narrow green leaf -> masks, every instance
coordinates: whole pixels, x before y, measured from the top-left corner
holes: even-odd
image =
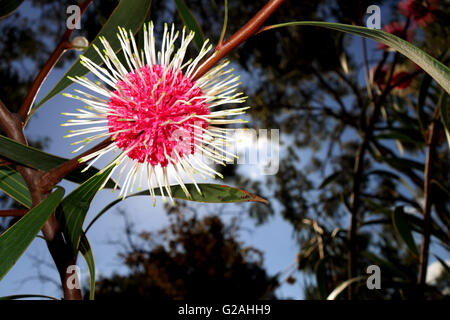
[[[417,256],[419,256],[419,252],[413,237],[411,229],[402,207],[398,206],[400,207],[396,207],[392,214],[392,219],[394,228],[411,251]]]
[[[116,35],[118,26],[122,27],[135,33],[140,29],[149,10],[151,5],[151,0],[128,0],[126,1],[120,1],[98,34],[83,55],[91,60],[96,64],[102,64],[102,61],[93,46],[101,47],[100,37],[105,37],[116,52],[121,48],[120,43]],[[35,105],[32,111],[33,113],[43,104],[73,83],[67,78],[68,77],[82,76],[88,73],[88,69],[82,66],[79,58],[75,62],[59,81],[41,101]]]
[[[101,186],[113,168],[112,166],[109,169],[98,173],[79,186],[67,196],[64,199],[61,204],[63,214],[59,217],[64,227],[65,238],[71,245],[75,256],[78,251],[81,235],[82,237],[82,228],[85,218],[90,206],[90,204]]]
[[[435,257],[439,262],[447,273],[450,275],[450,265],[445,261],[436,255],[434,255]]]
[[[22,3],[25,0],[1,0],[0,3],[0,19],[4,18],[8,16],[14,12]]]
[[[426,131],[425,127],[427,126],[427,121],[426,112],[423,110],[426,104],[426,100],[429,95],[429,90],[431,86],[432,82],[432,78],[426,73],[422,79],[420,86],[419,94],[416,106],[416,112],[421,132],[424,138],[426,138]],[[448,50],[444,50],[437,60],[441,61],[446,58]]]
[[[398,175],[392,172],[385,170],[380,170],[376,169],[378,170],[372,170],[367,173],[366,176],[375,175],[385,176],[394,179],[399,180],[400,178]]]
[[[448,111],[450,107],[450,104],[447,104],[447,94],[445,94],[441,97],[440,106],[440,118],[443,125],[446,136],[449,146],[450,148],[450,129]]]
[[[13,295],[0,297],[0,300],[16,300],[21,299],[38,298],[42,298],[50,300],[60,300],[54,297],[44,295],[32,294],[20,294],[18,295]]]
[[[407,280],[408,276],[402,271],[393,264],[386,260],[381,258],[376,255],[365,251],[361,253],[364,257],[365,256],[371,260],[376,264],[380,266],[385,267],[402,278]]]
[[[450,246],[450,235],[438,225],[434,219],[431,219],[431,235],[435,237],[439,240],[444,244],[448,246]],[[420,217],[412,214],[405,214],[405,216],[414,232],[423,233],[423,218]]]
[[[392,210],[389,209],[374,202],[369,199],[363,198],[363,199],[369,206],[371,210],[371,213],[381,213],[390,219],[378,219],[370,221],[366,221],[361,225],[381,224],[392,225]],[[440,226],[432,218],[431,223],[431,235],[435,237],[439,240],[445,245],[450,246],[450,238],[446,231],[440,228]],[[412,230],[419,233],[423,233],[423,219],[417,215],[404,213],[404,217],[408,222]]]
[[[392,156],[388,157],[378,156],[375,155],[374,158],[378,161],[382,161],[397,169],[401,170],[403,168],[419,170],[419,171],[423,172],[424,168],[424,164],[420,162],[414,160]]]
[[[402,39],[384,31],[375,29],[371,29],[364,27],[337,23],[313,21],[296,21],[269,26],[264,30],[270,30],[275,28],[291,26],[311,26],[324,27],[330,29],[353,34],[381,42],[396,50],[411,60],[419,66],[426,72],[439,84],[448,92],[450,93],[450,69],[436,59],[432,57],[422,50]]]
[[[203,45],[203,34],[201,29],[196,19],[191,12],[185,3],[184,0],[174,0],[176,5],[177,10],[186,26],[191,30],[195,32],[194,40],[195,44],[199,50]]]
[[[351,284],[364,280],[365,278],[364,276],[360,276],[358,277],[352,278],[343,282],[333,290],[327,298],[327,300],[335,300],[339,295],[343,291]]]
[[[409,133],[407,130],[402,131],[401,129],[393,129],[376,135],[375,137],[376,139],[397,140],[404,142],[407,142],[415,145],[420,148],[421,148],[425,145],[425,141],[423,141],[423,137],[420,135],[414,134],[418,132],[413,132],[411,129]]]
[[[95,265],[94,257],[89,241],[86,236],[84,231],[81,236],[79,248],[82,255],[87,264],[90,276],[90,285],[89,298],[90,300],[94,300],[95,296],[95,282],[96,278]]]
[[[416,107],[417,118],[419,122],[420,128],[423,135],[425,136],[426,117],[426,113],[424,112],[424,108],[427,96],[428,96],[428,90],[432,82],[432,78],[427,74],[425,74],[421,82],[418,99]]]
[[[38,205],[31,210],[23,217],[1,235],[0,236],[0,281],[16,262],[36,236],[55,209],[64,195],[64,189],[57,186],[56,190]]]
[[[20,164],[36,169],[44,171],[48,171],[55,168],[69,160],[64,158],[52,155],[37,149],[17,142],[4,136],[0,135],[0,155]],[[82,172],[84,166],[69,174],[64,178],[68,180],[79,184],[84,182],[87,179],[95,175],[99,170],[95,168],[91,167],[85,172]],[[111,178],[105,187],[108,188],[114,188],[115,183]]]
[[[317,286],[320,294],[321,299],[325,299],[326,297],[326,271],[325,264],[326,258],[321,258],[316,264],[314,270],[316,277]]]
[[[180,186],[178,185],[171,186],[172,194],[173,198],[184,200],[207,203],[224,203],[247,202],[259,202],[268,204],[267,200],[243,190],[224,185],[216,184],[197,184],[202,192],[201,196],[196,189],[194,184],[187,184],[185,185],[193,198],[188,198]],[[97,220],[106,212],[121,201],[123,199],[118,199],[110,203],[99,212],[89,224],[86,229],[86,233],[96,220]],[[145,190],[131,195],[125,198],[128,198],[138,196],[151,196],[149,190]],[[160,196],[161,194],[159,189],[154,189],[155,195]]]
[[[26,184],[20,173],[15,170],[9,166],[0,166],[0,189],[15,200],[23,205],[29,209],[32,205],[32,199]]]
[[[391,224],[391,220],[389,219],[385,219],[381,218],[379,219],[365,220],[362,224],[361,222],[361,227],[366,226],[378,225],[379,224],[383,225],[387,224]]]
[[[446,192],[450,197],[450,187],[446,184],[437,180],[438,179],[431,179],[431,183],[436,185],[437,186],[443,191]]]
[[[328,176],[323,180],[319,186],[319,189],[321,189],[323,188],[338,178],[342,173],[341,171],[337,172],[336,172]]]

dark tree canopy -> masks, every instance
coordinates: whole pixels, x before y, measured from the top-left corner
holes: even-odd
[[[260,223],[270,223],[269,216],[279,215],[294,227],[298,248],[298,270],[306,279],[305,298],[324,298],[341,283],[349,278],[349,247],[355,252],[353,275],[365,275],[367,266],[374,263],[383,267],[382,291],[367,290],[364,283],[354,287],[355,298],[363,299],[448,298],[448,279],[445,275],[435,284],[416,285],[420,266],[419,257],[412,253],[393,218],[396,207],[400,210],[415,238],[417,245],[425,232],[423,216],[428,163],[431,169],[431,239],[445,259],[449,257],[450,241],[450,166],[449,147],[443,126],[436,117],[438,107],[450,111],[443,89],[407,58],[391,51],[376,49],[367,41],[325,29],[304,26],[275,29],[253,36],[229,55],[232,64],[249,79],[241,84],[250,104],[249,128],[279,128],[281,136],[280,168],[276,174],[255,180],[239,171],[238,164],[221,168],[226,182],[261,195],[270,200],[271,206],[252,205],[246,213]],[[159,233],[140,233],[139,245],[127,248],[122,257],[130,272],[127,276],[117,275],[98,281],[97,298],[181,299],[186,298],[274,298],[279,279],[270,277],[263,268],[261,252],[247,248],[237,240],[237,226],[224,224],[218,216],[212,215],[201,219],[195,217],[173,218],[170,226]],[[31,24],[20,12],[0,22],[0,97],[13,111],[19,106],[32,80],[47,57],[52,46],[61,33],[68,1],[33,0],[33,4],[42,16]],[[368,1],[320,0],[316,1],[286,1],[265,24],[270,24],[299,20],[321,20],[363,25],[365,10],[371,4],[381,4],[393,21],[407,19],[398,10],[399,1]],[[408,21],[407,27],[415,30],[414,44],[449,66],[450,8],[445,1],[438,1],[439,5],[432,13],[434,21],[424,27]],[[206,36],[216,44],[223,26],[223,0],[185,0]],[[238,30],[268,1],[249,1],[229,0],[227,37]],[[82,34],[92,40],[118,1],[94,1],[83,20]],[[159,33],[165,21],[181,25],[182,21],[172,1],[153,1],[150,15]],[[407,73],[408,87],[387,85],[389,70]],[[354,237],[349,238],[351,216],[357,216]],[[432,149],[430,145],[432,124],[437,124]],[[75,56],[68,53],[58,67]],[[433,160],[431,164],[426,160],[430,153]],[[365,83],[365,69],[370,70]],[[188,207],[197,212],[196,204]],[[35,144],[44,137],[37,137]],[[15,205],[5,201],[8,207]]]
[[[129,245],[129,250],[120,255],[129,270],[129,275],[114,275],[110,277],[101,279],[97,282],[96,293],[96,299],[109,299],[113,298],[128,299],[149,299],[153,300],[176,299],[194,299],[219,300],[232,298],[237,299],[275,299],[274,290],[277,286],[277,279],[269,277],[263,267],[263,257],[261,252],[253,248],[245,246],[237,239],[239,228],[235,221],[225,225],[218,215],[209,215],[201,219],[194,216],[188,218],[181,214],[177,219],[172,219],[170,226],[157,232],[148,233],[144,232],[140,234],[138,243],[132,241]]]

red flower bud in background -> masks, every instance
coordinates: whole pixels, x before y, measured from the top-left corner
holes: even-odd
[[[402,90],[407,88],[411,85],[413,78],[409,72],[405,71],[399,71],[393,73],[390,83],[391,86],[398,90]],[[378,85],[381,89],[385,89],[389,73],[387,68],[383,67],[376,73],[376,66],[371,71],[371,76],[374,83]]]
[[[392,79],[392,84],[396,86],[394,87],[401,90],[410,87],[413,78],[410,73],[409,73],[405,71],[394,72]]]
[[[415,25],[425,26],[429,24],[434,21],[435,15],[434,17],[433,11],[438,9],[439,4],[439,0],[424,0],[420,1],[416,0],[404,0],[399,3],[399,11],[404,15],[412,20]]]

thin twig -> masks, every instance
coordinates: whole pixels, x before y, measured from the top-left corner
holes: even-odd
[[[441,95],[441,100],[435,110],[433,119],[430,125],[429,132],[429,137],[427,143],[428,146],[425,166],[424,179],[424,194],[423,225],[423,232],[422,243],[419,261],[420,261],[418,279],[418,283],[422,290],[425,283],[428,266],[428,262],[431,228],[431,210],[433,202],[432,182],[431,184],[432,176],[432,172],[435,161],[436,153],[436,147],[439,137],[440,126],[439,119],[439,110],[441,106],[443,95]]]
[[[197,71],[194,80],[199,78],[233,50],[241,44],[250,37],[258,32],[262,25],[278,8],[285,0],[270,0],[260,11],[239,30],[235,33],[224,43],[219,46],[210,57],[206,60],[207,62],[201,65]]]
[[[342,112],[343,113],[347,113],[347,111],[344,104],[338,91],[331,86],[327,80],[323,78],[323,77],[317,69],[313,66],[311,66],[311,68],[314,74],[318,79],[321,84],[332,94],[335,100],[339,105]]]
[[[60,41],[52,53],[49,58],[43,66],[33,82],[24,100],[19,109],[18,114],[21,120],[25,122],[39,90],[50,72],[59,60],[60,58],[66,50],[72,48],[71,44],[69,39],[72,34],[74,30],[67,28],[60,40]],[[80,6],[80,11],[82,15],[86,9],[93,0],[85,0]]]
[[[80,300],[82,297],[80,289],[70,288],[67,286],[69,274],[67,272],[67,267],[76,263],[72,255],[72,250],[65,241],[61,232],[59,222],[53,213],[44,225],[42,231],[51,255],[59,272],[60,278],[64,293],[64,298],[68,300]],[[0,126],[8,137],[23,144],[28,145],[22,126],[22,121],[17,113],[11,113],[0,100]],[[32,206],[35,207],[45,199],[48,195],[48,191],[43,191],[40,185],[42,181],[42,172],[25,166],[17,165],[16,169],[21,174],[25,181],[29,190],[32,200]]]
[[[66,176],[70,173],[84,166],[85,164],[80,162],[80,159],[85,156],[104,148],[111,144],[112,142],[109,137],[83,153],[67,161],[53,169],[43,174],[42,183],[42,188],[45,190],[50,190]]]
[[[12,209],[10,210],[0,210],[0,217],[20,217],[25,215],[28,211],[28,209]]]

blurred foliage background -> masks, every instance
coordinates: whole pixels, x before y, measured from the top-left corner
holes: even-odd
[[[357,231],[353,242],[355,246],[355,275],[365,274],[367,265],[376,264],[383,267],[382,290],[368,290],[364,282],[353,287],[356,299],[406,299],[417,298],[440,299],[449,297],[449,274],[443,273],[438,282],[417,285],[419,259],[408,246],[393,217],[396,208],[407,230],[413,230],[415,242],[419,247],[423,230],[424,183],[430,125],[434,120],[436,107],[449,110],[441,88],[407,59],[392,52],[378,49],[361,39],[336,32],[312,27],[291,27],[262,33],[249,39],[229,56],[237,71],[246,75],[242,85],[249,98],[251,128],[280,128],[281,139],[280,166],[277,174],[262,176],[255,180],[239,173],[238,164],[223,168],[226,182],[266,197],[271,203],[270,207],[255,205],[246,213],[262,224],[267,223],[268,217],[279,214],[294,227],[298,248],[297,266],[288,277],[269,276],[263,268],[263,254],[240,243],[238,223],[225,224],[216,213],[200,218],[196,216],[196,205],[179,202],[176,208],[167,208],[172,224],[158,233],[136,233],[125,223],[129,241],[123,247],[121,258],[130,271],[128,276],[117,275],[101,279],[97,285],[97,299],[117,298],[168,299],[213,297],[276,298],[274,291],[281,281],[295,282],[299,274],[310,280],[303,294],[308,299],[323,299],[342,282],[348,279],[349,223],[352,210],[357,212]],[[32,0],[36,13],[31,17],[18,12],[6,23],[0,23],[0,98],[13,110],[20,105],[32,80],[48,56],[65,26],[65,9],[72,1]],[[407,20],[398,11],[399,1],[362,1],[319,0],[315,1],[286,1],[266,24],[305,20],[321,20],[363,25],[366,7],[377,3],[389,12],[382,12],[383,25],[396,20]],[[443,126],[439,124],[432,167],[432,243],[448,260],[450,247],[449,148]],[[415,31],[412,43],[449,65],[450,22],[448,1],[441,1],[433,13],[434,21],[426,26],[408,24]],[[217,44],[222,28],[224,2],[217,0],[185,0],[206,36]],[[118,2],[111,0],[96,0],[82,19],[83,28],[76,32],[92,40]],[[228,35],[232,35],[267,2],[263,0],[247,1],[228,0]],[[368,125],[372,110],[373,96],[380,96],[386,87],[379,73],[393,67],[393,73],[402,71],[408,75],[406,88],[394,87],[387,91],[372,129]],[[150,19],[155,22],[157,33],[165,21],[174,21],[177,26],[183,23],[172,1],[156,1],[152,3]],[[359,180],[359,206],[352,208],[356,175],[355,164],[363,140],[367,140],[367,150]],[[49,137],[36,137],[33,145],[43,147]],[[58,68],[75,56],[70,52],[58,63]],[[368,78],[369,90],[364,78],[364,68],[372,70]],[[18,206],[2,197],[6,207]],[[12,220],[3,219],[3,226],[9,225]],[[345,291],[339,298],[347,298]]]

